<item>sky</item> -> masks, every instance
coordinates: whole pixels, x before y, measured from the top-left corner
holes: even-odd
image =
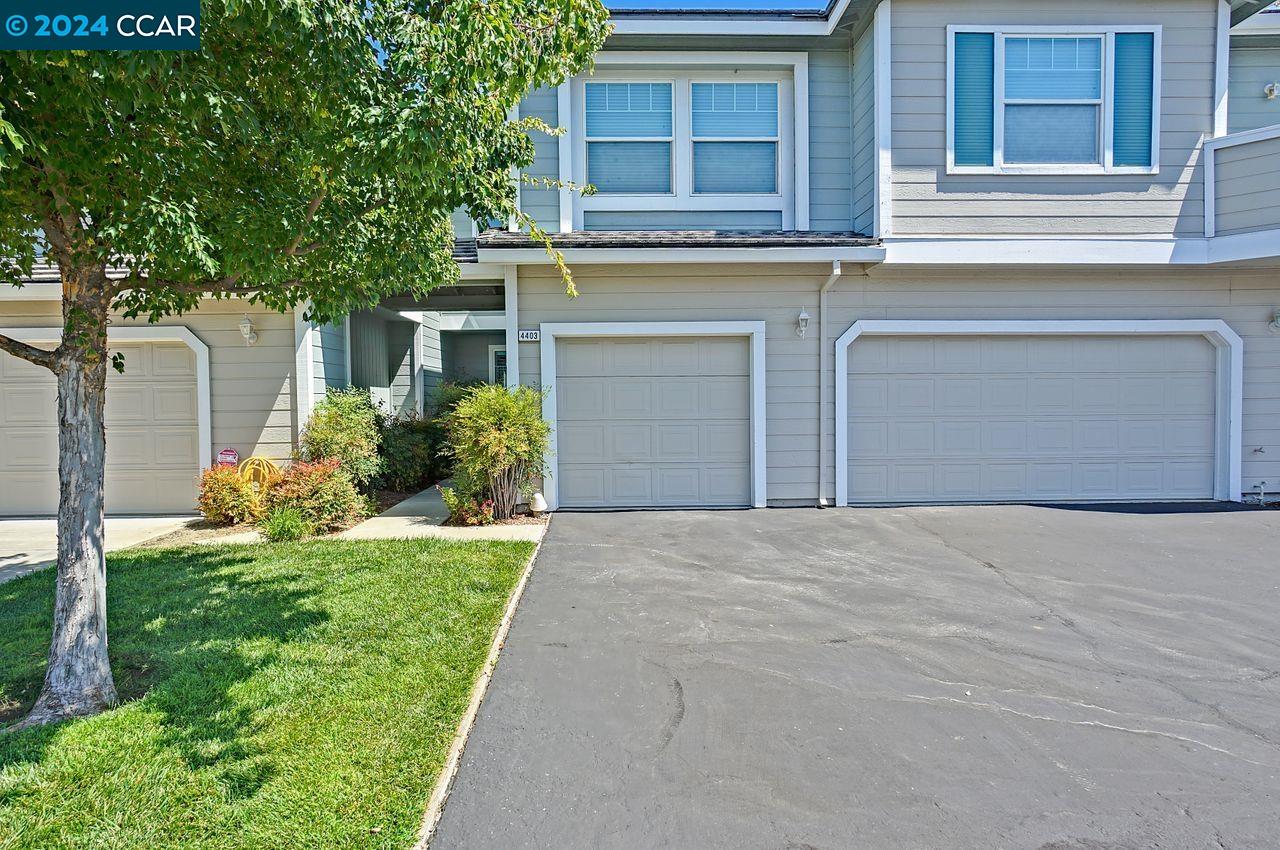
[[[604,0],[606,6],[611,9],[713,9],[717,10],[730,9],[804,10],[821,10],[826,8],[827,3],[822,0]]]

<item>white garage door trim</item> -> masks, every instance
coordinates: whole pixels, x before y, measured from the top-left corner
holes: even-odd
[[[766,507],[765,374],[765,322],[739,321],[713,321],[705,322],[544,323],[540,324],[540,349],[541,381],[545,394],[543,405],[544,417],[551,429],[549,447],[545,463],[548,474],[544,481],[544,497],[552,511],[559,506],[557,457],[556,402],[557,369],[556,340],[563,337],[739,336],[749,337],[751,401],[750,414],[751,446],[751,493],[753,507]]]
[[[1222,501],[1241,501],[1242,402],[1243,396],[1243,339],[1221,319],[1200,320],[1110,320],[1076,321],[1035,320],[1029,321],[857,320],[835,342],[835,430],[837,467],[836,476],[836,506],[848,506],[848,348],[860,336],[1021,335],[1197,335],[1205,337],[1217,350],[1217,369],[1216,441],[1214,487],[1215,499]]]
[[[196,362],[197,420],[199,445],[197,452],[197,476],[205,468],[211,466],[212,445],[209,348],[186,326],[108,327],[108,340],[114,342],[132,341],[151,342],[179,342],[186,345],[194,354]],[[0,328],[0,334],[28,343],[57,342],[61,339],[62,329],[45,327],[22,327],[18,328]]]

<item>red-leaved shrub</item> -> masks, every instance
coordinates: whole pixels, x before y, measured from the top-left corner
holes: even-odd
[[[198,509],[208,522],[217,525],[229,525],[254,521],[261,515],[261,505],[254,484],[242,476],[234,465],[218,465],[207,469],[203,472],[197,504]]]
[[[333,531],[351,526],[366,516],[366,503],[349,475],[336,457],[312,462],[295,460],[270,487],[266,493],[265,506],[268,511],[278,508],[294,508],[311,528],[319,532]]]

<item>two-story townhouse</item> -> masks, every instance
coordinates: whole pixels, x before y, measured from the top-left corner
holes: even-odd
[[[547,253],[522,233],[456,220],[463,283],[419,302],[401,297],[331,328],[256,313],[243,317],[261,329],[253,357],[241,353],[240,312],[188,319],[192,335],[209,340],[204,383],[188,378],[202,417],[193,453],[205,458],[222,446],[285,455],[314,400],[329,386],[366,385],[391,407],[417,407],[443,373],[542,386],[555,444],[543,486],[551,506],[580,508],[1020,501],[1235,500],[1280,486],[1280,99],[1280,16],[1249,0],[1145,0],[1127,4],[1033,0],[838,0],[819,12],[614,11],[616,29],[589,75],[529,95],[519,110],[567,130],[539,140],[531,175],[596,186],[596,194],[523,186],[520,206],[554,236],[582,294],[570,300]],[[39,324],[55,304],[5,302],[6,324]]]

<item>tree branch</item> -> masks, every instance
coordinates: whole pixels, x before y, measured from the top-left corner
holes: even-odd
[[[328,192],[323,188],[310,202],[305,212],[303,221],[296,235],[283,252],[286,256],[292,256],[297,253],[307,228],[313,220],[319,207],[323,202]]]
[[[0,333],[0,349],[8,353],[39,366],[43,366],[51,370],[55,369],[56,359],[55,352],[39,348],[4,335]]]

